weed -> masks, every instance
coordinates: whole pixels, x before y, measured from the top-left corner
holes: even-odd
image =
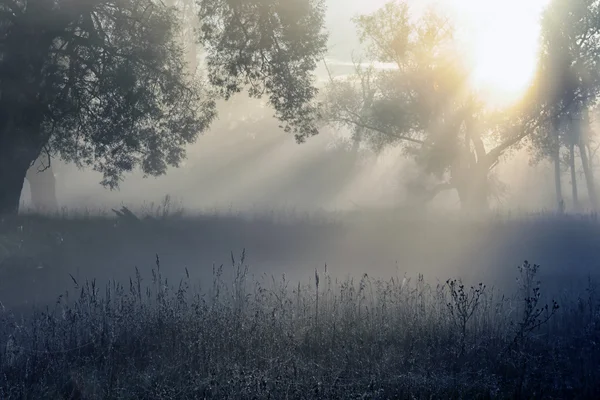
[[[517,314],[511,312],[513,303],[481,284],[468,289],[458,280],[448,280],[445,285],[430,286],[421,275],[412,285],[409,278],[382,280],[364,275],[357,284],[350,278],[341,281],[316,271],[313,287],[297,283],[291,290],[286,279],[250,279],[245,250],[237,260],[233,255],[231,268],[215,267],[209,291],[190,291],[190,271],[173,287],[163,276],[160,258],[156,256],[151,281],[146,286],[138,269],[125,287],[114,280],[102,290],[93,279],[80,282],[72,276],[76,296],[67,292],[51,307],[36,311],[32,318],[18,321],[7,312],[0,314],[0,399],[45,398],[212,399],[265,398],[327,399],[340,398],[501,398],[516,397],[593,398],[600,390],[600,372],[594,367],[600,356],[596,333],[590,326],[600,326],[598,313],[576,314],[577,302],[563,307],[541,307],[539,285],[535,279],[539,267],[525,263],[521,268],[521,293],[514,298],[515,302],[526,293],[523,309]],[[548,324],[550,317],[569,313],[569,324]],[[590,332],[584,336],[572,336],[574,324]],[[544,323],[547,328],[544,338],[534,335]],[[223,277],[227,271],[233,272],[231,281]],[[580,363],[585,368],[567,368]]]

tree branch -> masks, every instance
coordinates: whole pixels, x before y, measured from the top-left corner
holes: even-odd
[[[515,145],[531,134],[532,134],[534,130],[547,123],[566,112],[576,101],[585,101],[592,97],[591,95],[587,96],[580,96],[574,95],[567,102],[563,102],[562,106],[555,112],[545,116],[538,116],[530,127],[520,127],[524,130],[520,134],[502,143],[490,151],[487,155],[488,162],[492,163],[503,154],[506,150]]]
[[[411,142],[416,144],[425,145],[425,143],[423,140],[417,139],[387,131],[383,129],[362,121],[348,118],[340,117],[335,118],[331,119],[327,122],[339,122],[350,125],[354,125],[358,127],[368,129],[380,133],[384,135],[398,140]]]

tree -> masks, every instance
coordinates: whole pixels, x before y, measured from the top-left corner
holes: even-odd
[[[58,204],[56,196],[56,179],[53,172],[53,158],[48,154],[42,154],[27,171],[26,178],[29,184],[34,208],[38,210],[54,210],[58,209]],[[171,7],[177,7],[177,14],[181,20],[180,40],[183,47],[188,69],[191,74],[195,74],[198,68],[197,51],[197,42],[195,36],[195,30],[198,26],[198,20],[196,16],[195,3],[193,0],[187,0],[175,1],[171,0],[165,3]]]
[[[96,0],[76,1],[28,0],[2,3],[0,30],[1,59],[0,64],[0,184],[4,189],[0,194],[0,212],[15,212],[26,172],[46,146],[52,154],[59,153],[65,160],[93,167],[104,174],[103,183],[113,188],[117,186],[122,173],[139,164],[147,174],[164,174],[167,164],[176,165],[184,155],[181,145],[192,140],[213,118],[214,112],[211,102],[202,100],[185,79],[180,48],[173,39],[177,22],[172,11],[148,1],[124,0],[113,2]]]
[[[574,202],[578,202],[575,168],[575,152],[577,148],[584,172],[589,198],[593,208],[597,208],[597,197],[589,154],[590,148],[590,122],[588,117],[589,109],[597,103],[600,93],[600,72],[597,67],[600,56],[600,6],[595,0],[553,0],[545,11],[542,21],[542,43],[537,84],[537,109],[542,112],[531,117],[540,120],[546,118],[545,128],[532,135],[530,144],[536,160],[550,158],[555,163],[555,179],[559,211],[564,207],[561,186],[560,151],[562,146],[569,150],[568,158],[572,184]]]
[[[200,33],[200,41],[206,52],[208,79],[225,99],[247,87],[249,95],[253,97],[266,96],[286,132],[293,132],[298,142],[317,134],[318,105],[313,102],[318,92],[314,84],[313,72],[326,50],[327,36],[322,30],[325,9],[323,0],[248,0],[242,2],[238,0],[200,0],[199,18],[202,22]]]
[[[392,1],[374,13],[356,18],[360,40],[366,44],[368,60],[393,65],[389,69],[357,68],[357,73],[348,79],[332,80],[326,92],[325,118],[330,123],[351,128],[357,138],[367,143],[376,151],[392,146],[402,146],[406,154],[414,160],[423,172],[422,178],[413,184],[411,189],[423,203],[430,200],[443,190],[455,190],[464,210],[481,210],[487,208],[487,199],[494,192],[490,173],[506,151],[518,144],[534,128],[519,104],[513,109],[500,112],[487,110],[468,86],[469,67],[465,64],[454,39],[454,29],[448,21],[432,9],[416,22],[411,21],[409,8],[406,3]],[[492,148],[487,147],[485,143],[493,143]]]
[[[0,4],[0,188],[0,213],[17,212],[22,187],[27,171],[44,149],[81,167],[91,167],[103,174],[102,185],[117,189],[124,173],[138,167],[147,175],[164,175],[168,166],[177,166],[185,156],[185,145],[194,141],[209,125],[215,116],[215,95],[220,94],[227,98],[248,85],[253,96],[266,94],[287,131],[294,131],[300,139],[316,133],[313,100],[316,94],[311,73],[325,50],[326,36],[322,31],[324,10],[321,2],[306,0],[283,2],[275,0],[258,0],[242,2],[230,0],[199,0],[199,14],[202,24],[199,40],[207,50],[208,77],[216,92],[187,72],[181,43],[176,39],[180,26],[174,9],[154,0],[6,0]]]
[[[186,59],[187,66],[190,73],[194,74],[197,72],[199,64],[198,61],[198,45],[196,36],[196,32],[200,25],[200,21],[197,17],[198,8],[195,0],[169,0],[165,2],[168,6],[177,8],[177,11],[181,21],[180,39],[183,46]]]

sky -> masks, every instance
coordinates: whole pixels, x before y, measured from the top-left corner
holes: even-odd
[[[549,0],[407,0],[412,14],[417,17],[430,7],[440,10],[455,23],[457,39],[463,48],[468,49],[466,54],[474,68],[472,84],[490,104],[501,107],[517,99],[534,74],[540,29],[539,24],[542,12]],[[356,35],[355,26],[351,20],[354,16],[375,11],[388,2],[388,0],[329,0],[328,5],[328,13],[327,22],[330,29],[329,57],[332,62],[338,61],[345,62],[350,61],[352,53],[360,46]]]
[[[327,21],[327,25],[330,30],[329,55],[330,59],[336,59],[346,61],[350,61],[352,52],[359,46],[358,38],[356,35],[355,24],[350,20],[357,15],[374,12],[388,2],[384,0],[328,0]],[[434,0],[409,0],[412,9],[416,12],[425,8],[429,4]]]

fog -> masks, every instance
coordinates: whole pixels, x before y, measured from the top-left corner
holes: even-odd
[[[127,174],[118,191],[110,191],[100,186],[101,174],[88,170],[81,170],[55,159],[54,165],[59,206],[68,209],[105,210],[123,204],[131,206],[159,202],[167,195],[189,212],[212,210],[261,211],[273,209],[319,210],[336,211],[357,209],[361,207],[399,207],[405,204],[407,180],[413,179],[416,172],[414,164],[397,149],[390,149],[379,155],[363,149],[355,157],[342,149],[350,149],[349,132],[326,127],[315,137],[302,144],[297,144],[292,135],[284,133],[272,116],[273,112],[259,101],[240,95],[231,102],[220,104],[218,120],[187,151],[187,160],[178,168],[170,168],[165,176],[144,178],[140,172]],[[538,211],[553,207],[554,202],[552,169],[547,163],[530,166],[527,149],[510,152],[495,170],[495,175],[507,187],[502,197],[492,202],[492,207],[507,210]],[[326,60],[329,71],[322,62],[317,71],[320,82],[328,81],[328,73],[339,76],[352,73],[355,60],[361,57],[361,48],[352,19],[356,15],[374,11],[387,2],[383,0],[369,1],[328,1],[327,27],[330,31],[329,54]],[[454,194],[446,193],[435,199],[430,207],[448,210],[458,209],[458,200]],[[422,1],[412,0],[410,12],[417,16],[429,6],[435,5],[448,11],[451,1]],[[27,182],[21,200],[25,209],[32,205]],[[265,118],[250,127],[247,120]]]
[[[292,208],[309,211],[345,211],[365,207],[402,207],[406,194],[403,184],[415,171],[415,166],[397,149],[390,149],[381,154],[374,154],[367,150],[361,150],[355,163],[349,164],[347,133],[326,131],[302,144],[297,144],[293,137],[279,130],[276,121],[272,121],[272,130],[261,132],[231,132],[221,126],[227,123],[221,120],[188,149],[188,158],[180,168],[170,168],[165,176],[144,178],[140,172],[128,174],[118,190],[110,191],[99,184],[102,178],[101,174],[88,170],[82,170],[58,161],[53,164],[57,181],[57,196],[60,206],[71,210],[78,209],[97,210],[111,208],[124,204],[131,206],[159,202],[167,195],[188,211],[225,210],[247,211]],[[537,211],[554,208],[553,170],[547,162],[536,166],[530,165],[528,151],[522,150],[509,155],[497,168],[496,177],[507,186],[507,191],[492,206],[507,210]],[[452,210],[459,209],[458,199],[451,194],[444,194],[434,200],[431,207]],[[24,207],[32,206],[29,188],[26,182],[22,198]]]
[[[600,156],[600,0],[24,0],[0,2],[0,400],[23,398],[254,398],[598,398],[600,391],[600,298],[600,221]]]
[[[237,220],[192,220],[175,232],[157,232],[155,236],[135,236],[126,244],[106,236],[106,242],[92,246],[73,244],[61,259],[60,274],[51,273],[53,283],[44,280],[44,291],[49,298],[71,284],[66,276],[110,278],[130,275],[134,266],[152,267],[155,253],[159,253],[172,278],[179,278],[187,266],[198,276],[210,276],[210,265],[228,261],[230,251],[238,252],[247,247],[253,272],[307,278],[314,270],[328,264],[330,272],[339,275],[369,273],[380,276],[425,273],[434,280],[459,275],[472,280],[480,278],[511,280],[516,266],[525,259],[544,264],[554,277],[564,277],[565,262],[572,260],[581,263],[592,258],[595,251],[589,235],[582,233],[583,241],[562,242],[561,235],[578,224],[562,226],[550,236],[538,235],[539,224],[455,223],[461,205],[455,191],[441,193],[426,208],[410,202],[409,183],[423,178],[416,164],[399,148],[389,148],[378,154],[365,147],[355,148],[348,130],[324,127],[318,135],[301,144],[279,127],[272,110],[261,101],[240,95],[230,101],[219,103],[219,119],[187,149],[187,158],[179,168],[171,168],[161,177],[145,177],[138,171],[126,175],[118,190],[111,191],[100,186],[101,174],[55,160],[53,165],[59,206],[66,215],[77,215],[82,212],[115,214],[110,210],[126,206],[135,212],[147,210],[161,203],[168,196],[171,210],[183,209],[187,215],[263,216],[272,213],[300,218],[296,225],[271,227],[270,221],[241,222]],[[553,165],[545,161],[531,166],[529,148],[525,147],[507,153],[493,172],[494,179],[504,185],[503,193],[491,201],[491,209],[503,215],[554,210],[556,206]],[[354,62],[360,59],[360,46],[350,17],[377,9],[384,1],[367,2],[355,0],[332,2],[328,12],[328,28],[331,32],[329,55],[317,70],[319,82],[352,73]],[[23,210],[31,207],[30,187],[25,183],[22,198]],[[302,218],[316,214],[322,221],[311,226]],[[343,227],[333,229],[326,224],[329,219],[343,223]],[[429,2],[415,2],[417,15]],[[59,267],[48,262],[44,267],[56,272]],[[15,302],[23,301],[23,294],[14,292]],[[586,194],[581,191],[583,210],[587,205]],[[578,264],[584,273],[594,267]]]
[[[131,206],[161,201],[168,194],[187,211],[226,210],[246,211],[291,208],[309,211],[327,210],[332,211],[351,210],[360,207],[401,207],[406,199],[405,183],[417,172],[414,164],[397,148],[388,149],[380,155],[362,148],[355,158],[352,154],[347,132],[327,129],[302,144],[296,143],[293,136],[285,133],[278,127],[277,121],[269,117],[268,123],[261,124],[261,132],[243,129],[244,122],[223,117],[193,145],[189,146],[187,160],[178,168],[170,168],[166,175],[157,178],[145,177],[139,172],[127,174],[119,189],[112,191],[100,186],[101,174],[90,170],[82,170],[55,160],[53,164],[57,181],[57,196],[60,206],[69,209],[107,209],[123,204]],[[495,175],[507,187],[504,194],[492,202],[492,207],[507,210],[537,211],[554,208],[553,170],[547,161],[533,166],[526,148],[509,154],[496,168]],[[458,199],[450,192],[435,199],[431,207],[458,211]],[[24,207],[32,206],[27,182],[22,196]],[[243,109],[235,114],[237,118],[245,113]],[[237,125],[234,131],[230,125]]]

